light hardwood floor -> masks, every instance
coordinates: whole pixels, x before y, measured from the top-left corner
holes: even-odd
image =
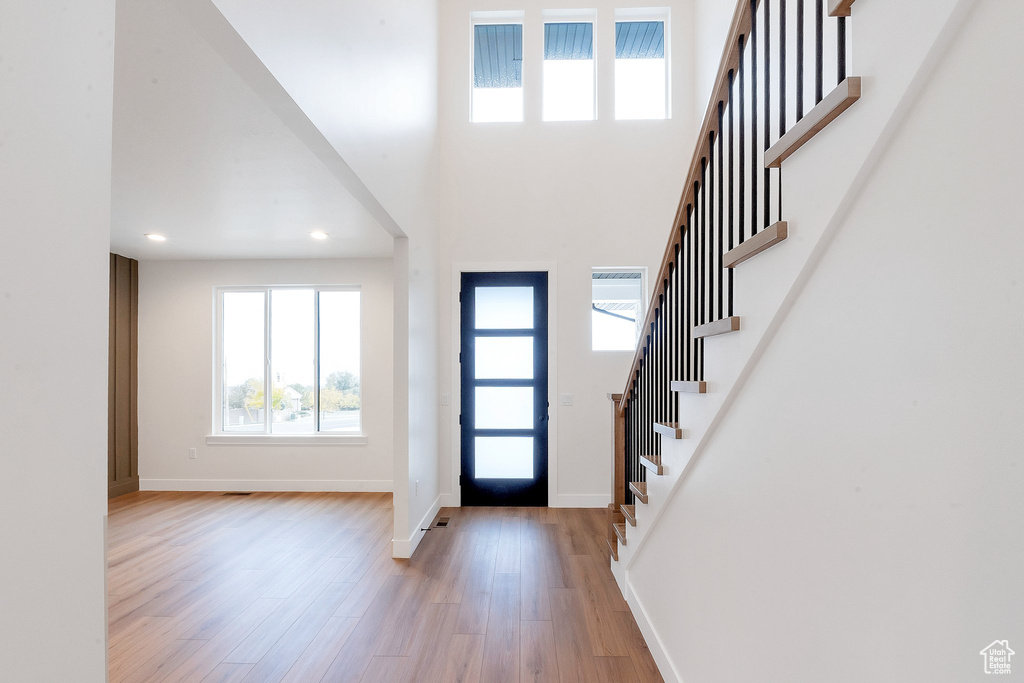
[[[441,510],[452,519],[447,528],[431,528],[411,561],[390,558],[392,517],[391,494],[257,493],[246,496],[199,493],[142,492],[111,500],[108,537],[109,585],[109,668],[111,681],[484,681],[540,681],[621,682],[662,680],[608,568],[603,532],[605,510],[529,508],[462,508]]]

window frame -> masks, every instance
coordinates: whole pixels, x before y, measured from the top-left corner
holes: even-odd
[[[546,60],[544,50],[544,41],[541,42],[541,113],[540,120],[544,123],[586,123],[600,120],[599,103],[600,99],[599,88],[599,74],[598,43],[599,17],[596,9],[565,9],[561,10],[542,10],[541,17],[541,30],[542,36],[546,35],[546,28],[548,24],[570,23],[590,23],[592,27],[591,36],[593,96],[591,118],[587,119],[545,119],[546,95],[546,80],[544,66]],[[524,61],[526,52],[524,48]]]
[[[640,273],[640,286],[641,292],[638,306],[637,335],[636,344],[633,349],[595,349],[593,342],[593,325],[591,321],[590,351],[594,353],[626,353],[635,354],[637,346],[642,336],[642,332],[639,327],[646,318],[649,305],[648,280],[649,273],[646,266],[629,267],[625,266],[591,267],[591,277],[590,300],[592,306],[594,305],[593,288],[593,273]]]
[[[363,305],[362,288],[358,285],[333,285],[287,284],[283,285],[243,286],[219,286],[214,288],[214,308],[213,409],[212,432],[206,439],[207,445],[364,445],[368,442],[364,431],[365,419],[362,389],[360,393],[359,428],[354,432],[320,432],[320,322],[319,313],[321,292],[357,292],[359,296],[359,376],[361,389],[363,374]],[[260,432],[236,433],[224,430],[224,294],[252,292],[264,294],[264,397],[272,397],[272,294],[273,290],[314,290],[313,378],[315,399],[314,406],[315,431],[308,434],[272,434],[272,407],[265,408],[264,430]]]
[[[671,8],[619,8],[614,11],[612,32],[613,38],[613,50],[612,59],[613,75],[612,118],[616,121],[666,121],[672,119],[672,88],[671,15]],[[664,26],[665,96],[664,118],[619,118],[616,110],[616,102],[615,93],[618,87],[618,80],[615,70],[615,63],[619,60],[615,57],[614,50],[615,24],[621,22],[663,22]]]
[[[521,124],[526,121],[526,85],[527,81],[526,68],[528,36],[525,11],[519,10],[497,11],[488,10],[470,12],[469,47],[469,114],[468,119],[471,124],[482,125],[512,125]],[[523,62],[521,70],[521,101],[520,118],[516,120],[504,121],[477,121],[474,114],[475,88],[475,37],[476,27],[482,25],[505,25],[508,24],[518,24],[522,30],[522,44]]]

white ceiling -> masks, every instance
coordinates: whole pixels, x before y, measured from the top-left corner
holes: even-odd
[[[338,178],[173,6],[173,0],[137,0],[117,3],[111,250],[130,257],[156,259],[380,257],[392,254],[392,238]],[[169,238],[164,244],[148,241],[144,234],[156,232]],[[315,229],[329,233],[330,240],[314,241],[308,234]]]

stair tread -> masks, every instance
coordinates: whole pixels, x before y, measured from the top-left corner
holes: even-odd
[[[647,486],[646,482],[631,482],[630,487],[637,499],[646,504],[647,502]]]
[[[618,552],[617,543],[611,540],[611,538],[606,538],[606,544],[609,550],[611,556],[613,560],[618,561]]]
[[[625,523],[618,523],[613,525],[614,530],[617,537],[619,541],[623,546],[627,545],[626,536]]]
[[[636,526],[635,511],[635,505],[621,504],[620,508],[625,518],[629,523],[631,525],[635,527]]]
[[[731,316],[699,325],[693,327],[693,337],[696,339],[724,334],[740,330],[740,316]]]
[[[676,422],[659,422],[654,424],[653,428],[655,432],[664,436],[674,439],[683,439],[683,431],[680,424]]]
[[[704,381],[695,381],[673,380],[670,384],[671,391],[683,393],[698,393],[703,394],[707,392],[707,383]]]
[[[788,223],[784,221],[778,221],[749,238],[723,255],[723,267],[732,268],[775,245],[785,240],[788,235]]]
[[[663,474],[662,459],[660,455],[641,455],[640,457],[641,463],[644,467],[658,475]]]

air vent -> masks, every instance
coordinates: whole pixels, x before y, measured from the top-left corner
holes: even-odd
[[[222,494],[224,496],[248,496],[252,494],[252,492],[227,492]]]
[[[441,517],[436,521],[435,527],[447,527],[450,521],[450,517]]]

